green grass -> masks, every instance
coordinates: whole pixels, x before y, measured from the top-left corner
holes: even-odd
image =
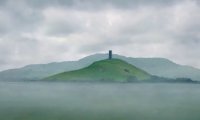
[[[144,71],[126,62],[119,59],[113,59],[111,60],[103,60],[95,62],[89,66],[85,68],[78,70],[67,72],[62,73],[54,75],[44,79],[45,80],[54,80],[59,81],[57,80],[66,81],[108,81],[125,82],[129,80],[146,80],[150,78],[151,76],[151,75]]]

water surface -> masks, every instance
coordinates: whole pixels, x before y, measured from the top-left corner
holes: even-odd
[[[200,120],[200,84],[164,84],[158,83],[154,84],[132,83],[134,84],[106,83],[59,83],[53,82],[49,83],[41,82],[0,82],[0,120]]]

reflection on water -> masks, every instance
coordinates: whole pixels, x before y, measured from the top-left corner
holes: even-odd
[[[0,82],[0,120],[200,120],[200,85],[196,84],[129,84],[105,83],[100,84],[90,83],[58,83],[28,82]]]

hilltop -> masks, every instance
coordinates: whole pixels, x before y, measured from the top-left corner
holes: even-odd
[[[112,59],[110,60],[103,60],[95,62],[87,67],[79,70],[75,70],[73,71],[60,73],[49,77],[44,79],[44,80],[59,81],[104,81],[121,82],[140,81],[147,80],[151,78],[151,75],[144,71],[122,60],[118,59]]]

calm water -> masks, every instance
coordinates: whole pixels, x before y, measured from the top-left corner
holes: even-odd
[[[0,120],[200,120],[200,84],[128,84],[120,84],[112,83],[101,84],[77,83],[51,83],[29,82],[0,82]]]

